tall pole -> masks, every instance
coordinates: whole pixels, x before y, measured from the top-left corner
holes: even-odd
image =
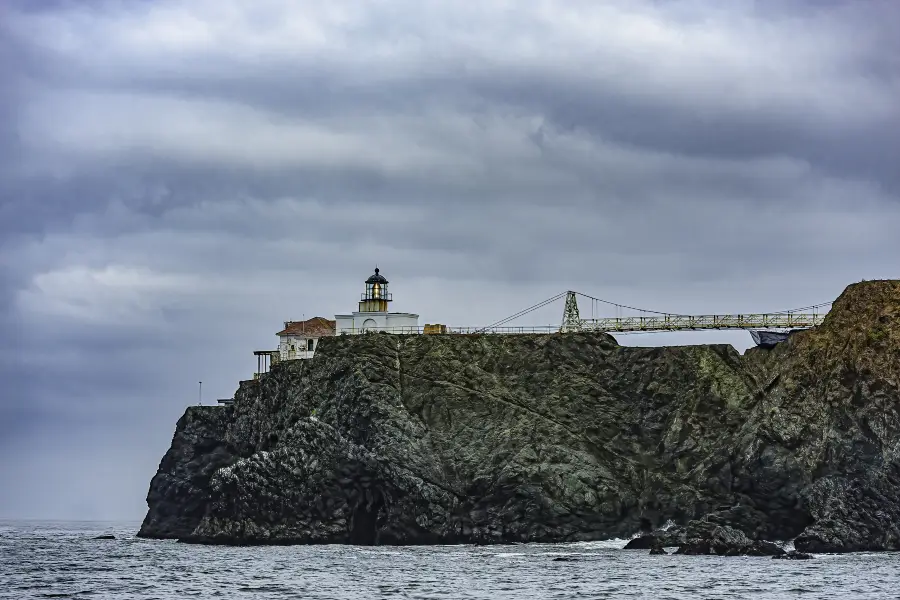
[[[199,384],[199,394],[198,392],[199,405],[202,406],[202,381],[200,381]]]

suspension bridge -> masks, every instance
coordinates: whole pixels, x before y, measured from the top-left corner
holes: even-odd
[[[624,334],[702,330],[788,330],[812,328],[821,324],[832,302],[827,302],[783,311],[763,313],[691,315],[644,309],[617,303],[574,291],[565,291],[485,327],[452,327],[444,325],[426,325],[422,327],[378,328],[382,332],[400,334],[467,334],[566,333],[591,331]],[[565,298],[561,325],[514,326],[514,322]],[[591,304],[590,318],[583,318],[579,306],[578,298]],[[597,317],[592,316],[603,312],[603,308],[614,310],[617,316]],[[346,330],[342,333],[364,333],[364,330]]]
[[[768,313],[691,315],[649,310],[623,305],[572,291],[568,291],[544,302],[555,302],[565,295],[565,304],[560,332],[595,331],[620,333],[739,329],[752,330],[803,329],[820,325],[831,302],[827,302],[791,310]],[[639,313],[625,316],[594,318],[585,319],[581,317],[577,300],[580,296],[592,302],[592,314],[596,311],[595,306],[602,305],[614,307],[618,315],[623,310]],[[545,304],[539,303],[533,310]]]

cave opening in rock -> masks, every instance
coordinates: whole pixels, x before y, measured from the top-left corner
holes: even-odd
[[[364,501],[359,503],[354,510],[352,516],[349,537],[349,543],[355,545],[363,545],[368,546],[377,545],[378,541],[378,517],[383,505],[382,499],[379,496],[370,503]]]

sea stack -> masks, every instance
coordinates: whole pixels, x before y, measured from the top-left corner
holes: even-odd
[[[338,543],[386,544],[549,542],[626,538],[649,525],[655,530],[670,520],[677,526],[728,526],[752,539],[794,539],[798,552],[900,550],[900,345],[900,281],[869,281],[848,286],[820,327],[794,333],[771,348],[757,347],[742,355],[727,345],[650,348],[622,347],[605,333],[396,335],[385,333],[321,337],[312,359],[280,361],[258,379],[241,382],[231,406],[191,407],[178,422],[172,444],[150,486],[147,516],[138,535],[201,543],[234,544]]]

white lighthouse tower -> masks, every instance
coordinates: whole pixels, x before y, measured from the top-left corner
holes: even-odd
[[[393,333],[418,333],[418,314],[397,312],[388,312],[388,305],[392,300],[392,295],[388,290],[388,280],[380,274],[380,270],[376,267],[373,275],[365,281],[365,290],[361,295],[357,311],[350,314],[335,315],[336,335],[362,333],[370,331],[383,331]]]

